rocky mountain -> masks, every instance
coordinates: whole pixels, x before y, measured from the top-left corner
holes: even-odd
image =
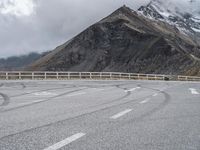
[[[136,12],[125,6],[121,7],[110,15],[90,27],[66,43],[58,47],[53,51],[47,55],[32,64],[25,69],[30,70],[64,71],[106,71],[150,73],[169,74],[175,74],[200,75],[200,47],[197,40],[196,31],[192,29],[194,27],[189,25],[186,20],[183,19],[185,25],[190,26],[186,29],[193,32],[187,33],[179,29],[182,28],[182,23],[180,23],[176,20],[173,21],[173,17],[166,16],[155,8],[153,1],[149,5],[142,7]],[[198,26],[194,28],[198,30]]]

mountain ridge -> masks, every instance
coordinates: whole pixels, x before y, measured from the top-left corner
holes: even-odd
[[[30,70],[37,70],[60,71],[116,71],[129,72],[152,73],[181,74],[197,75],[199,72],[198,68],[195,74],[188,70],[193,68],[199,64],[200,53],[199,46],[193,39],[179,31],[176,27],[164,22],[159,21],[155,21],[146,17],[140,13],[133,10],[125,6],[123,6],[107,17],[104,18],[95,24],[91,26],[63,45],[59,51],[58,48],[48,55],[32,64],[25,69]]]

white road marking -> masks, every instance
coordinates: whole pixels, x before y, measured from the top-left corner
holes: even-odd
[[[23,102],[16,106],[19,107],[20,107],[33,104],[46,101],[45,99],[41,100],[37,100],[30,102]]]
[[[146,99],[140,102],[140,104],[148,103],[147,102],[151,99],[149,98]]]
[[[33,104],[43,102],[47,100],[45,99],[39,99],[41,100],[37,100],[29,102],[23,102],[18,105],[18,107],[20,107]],[[70,97],[79,95],[86,94],[85,92],[82,92],[78,93],[74,93],[66,96]]]
[[[125,90],[125,92],[131,92],[141,88],[142,87],[135,87],[137,88],[128,89],[130,90]]]
[[[164,92],[167,88],[163,88],[159,90],[162,91],[160,92]]]
[[[190,88],[188,89],[192,92],[191,93],[196,95],[200,93],[198,92],[197,91],[197,90],[193,88]]]
[[[129,109],[125,110],[121,112],[110,117],[112,119],[116,119],[123,116],[124,115],[132,111],[132,109]]]
[[[37,100],[35,101],[31,102],[33,103],[37,103],[47,101],[45,100]]]
[[[86,135],[85,133],[78,133],[74,135],[72,135],[72,136],[65,139],[49,147],[44,149],[45,150],[57,150],[65,146],[78,139]]]
[[[38,96],[43,96],[54,95],[58,95],[56,93],[46,92],[35,92],[37,93],[33,93],[33,95]]]
[[[87,94],[85,92],[81,92],[79,93],[75,93],[67,95],[69,97],[80,95]]]
[[[101,89],[95,88],[95,92],[102,91],[106,89]]]
[[[156,93],[152,95],[154,96],[153,97],[157,96],[159,94]]]

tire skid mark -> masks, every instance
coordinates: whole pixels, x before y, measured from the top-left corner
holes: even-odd
[[[71,120],[80,118],[84,116],[99,112],[105,110],[109,109],[113,107],[126,104],[131,102],[133,101],[128,101],[128,102],[117,104],[115,104],[111,106],[107,106],[103,108],[95,110],[95,111],[88,112],[75,116],[65,119],[54,122],[40,126],[28,129],[15,133],[8,135],[5,136],[0,138],[0,140],[4,140],[3,139],[11,137],[16,135],[25,133],[30,132],[34,130],[36,130],[46,127],[51,126],[55,124],[61,123],[66,121],[70,121]]]
[[[32,92],[19,94],[17,95],[11,96],[12,98],[17,97],[18,97],[31,94],[38,92],[44,92],[52,90],[58,90],[59,89],[72,88],[77,86],[71,86],[69,87],[63,87],[65,88],[62,87],[52,88],[41,90],[34,91]]]
[[[160,92],[164,95],[165,98],[163,102],[158,105],[158,106],[143,114],[138,118],[135,120],[142,120],[147,117],[150,116],[160,110],[161,110],[169,104],[171,98],[170,95],[164,92]]]
[[[25,90],[26,86],[24,83],[20,83],[20,84],[22,87],[23,90],[24,88]]]
[[[80,118],[84,116],[88,115],[104,110],[109,109],[113,107],[125,104],[132,102],[133,100],[129,100],[131,101],[127,101],[124,103],[117,104],[110,106],[106,107],[93,111],[82,114],[76,116],[61,120],[51,123],[37,127],[33,128],[27,129],[26,130],[11,134],[0,138],[0,140],[14,136],[20,134],[22,134],[36,130],[46,127],[51,126],[55,124],[61,123],[66,121],[70,121],[71,120]],[[157,91],[158,91],[163,94],[164,94],[165,98],[164,102],[160,104],[160,105],[149,112],[144,114],[138,118],[133,119],[128,121],[129,122],[124,122],[124,124],[121,124],[121,122],[117,122],[105,129],[105,130],[109,130],[113,128],[114,125],[116,129],[116,125],[120,125],[118,126],[122,127],[120,126],[125,125],[130,122],[141,121],[143,121],[144,118],[151,115],[159,110],[163,108],[168,104],[169,104],[171,98],[169,94],[165,92],[161,91],[157,89],[148,88],[141,86],[142,88],[151,89]],[[143,98],[133,99],[135,100],[133,101],[137,100],[145,98],[144,96]],[[147,96],[146,97],[151,97],[151,95]],[[120,85],[115,85],[118,86]]]
[[[10,111],[15,110],[29,106],[35,105],[39,103],[41,103],[55,99],[55,98],[70,94],[76,92],[83,90],[86,90],[84,89],[76,89],[78,90],[69,91],[55,96],[48,98],[43,101],[41,101],[37,102],[24,105],[12,108],[4,110],[0,110],[0,113],[2,113]]]
[[[10,100],[10,98],[8,97],[9,96],[3,93],[0,93],[0,95],[3,99],[3,103],[1,104],[0,105],[1,106],[5,106],[9,104]]]
[[[121,104],[116,104],[109,106],[104,107],[96,110],[87,112],[79,115],[75,116],[65,119],[54,122],[47,124],[37,127],[28,129],[15,133],[8,135],[5,136],[0,138],[0,140],[2,140],[6,138],[7,138],[20,134],[28,132],[31,132],[33,130],[42,129],[40,128],[51,126],[55,124],[65,122],[63,121],[68,121],[82,117],[88,115],[99,112],[105,110],[109,109],[113,107],[115,107],[121,105],[127,104],[131,102],[136,100],[140,100],[144,98],[150,97],[151,95],[144,97],[128,101],[120,103]],[[122,89],[122,90],[126,89],[119,86],[124,85],[126,84],[122,84],[120,85],[114,85],[114,87],[118,87]],[[127,92],[125,96],[121,97],[121,98],[125,97],[124,98],[131,94],[131,92]],[[98,105],[94,105],[96,106],[91,106],[93,107],[100,106]],[[117,100],[120,100],[118,99],[122,100],[123,99],[118,98]],[[74,92],[73,90],[72,93]],[[111,101],[110,103],[112,103]],[[89,108],[91,108],[90,106]]]
[[[111,101],[100,104],[97,106],[100,106],[108,104],[122,100],[130,96],[131,94],[131,92],[129,91],[127,92],[126,93],[126,94],[118,98],[111,100]],[[122,88],[121,85],[122,84],[118,85],[113,86],[120,89],[122,89],[123,91],[126,90],[128,89],[126,88]],[[91,106],[91,107],[95,107],[96,106]],[[124,85],[124,84],[123,83],[123,85]],[[89,108],[90,108],[90,107],[89,107]]]
[[[5,110],[0,110],[0,114],[1,113],[17,109],[22,108],[28,106],[29,106],[40,103],[48,101],[58,97],[73,93],[73,92],[77,92],[86,89],[84,88],[85,89],[80,89],[66,92],[55,96],[49,98],[43,101],[31,104],[29,104],[13,108]],[[36,92],[43,92],[52,90],[63,89],[63,87],[56,87],[58,88],[53,88],[41,90],[36,91],[28,93],[25,93],[17,95],[11,96],[11,98],[19,97],[22,96],[32,94]],[[70,85],[72,86],[64,87],[65,88],[70,88],[79,87],[76,85]],[[1,106],[5,106],[9,104],[9,101],[5,101],[7,102],[3,101],[5,102],[4,105],[0,105]],[[102,87],[104,87],[103,85]],[[87,88],[89,88],[88,86]]]
[[[153,91],[158,91],[162,94],[165,96],[163,97],[165,97],[163,102],[161,103],[156,107],[145,113],[140,116],[141,117],[136,118],[136,120],[141,120],[149,116],[150,116],[158,111],[162,109],[167,105],[170,103],[171,97],[168,93],[165,92],[158,89],[151,88],[142,86],[141,87],[148,89],[155,90]]]
[[[146,120],[146,118],[152,115],[160,110],[162,110],[164,108],[170,103],[171,97],[169,94],[163,91],[157,90],[159,89],[147,88],[143,86],[140,87],[153,90],[158,91],[164,95],[164,97],[165,97],[163,102],[156,107],[145,113],[144,113],[138,117],[132,119],[124,122],[123,123],[121,122],[116,122],[104,130],[109,130],[113,128],[113,125],[116,129],[116,125],[118,127],[126,126],[128,124],[136,122],[140,122]],[[127,102],[128,103],[131,101]]]
[[[113,124],[112,124],[106,128],[105,129],[104,131],[111,130],[114,128],[118,128],[116,127],[122,128],[122,127],[127,125],[128,124],[133,124],[139,122],[145,121],[147,120],[148,122],[148,117],[152,115],[158,111],[162,109],[167,106],[170,102],[171,96],[167,93],[162,91],[161,93],[163,94],[165,98],[163,102],[156,107],[149,111],[143,114],[138,117],[122,122],[113,122]],[[200,115],[196,116],[199,117],[199,116]],[[157,92],[157,89],[156,90]]]
[[[108,109],[112,107],[118,106],[120,105],[124,105],[130,103],[134,101],[138,101],[144,99],[149,98],[153,95],[148,95],[146,96],[130,100],[124,101],[116,104],[110,105],[112,106],[107,106],[105,107],[92,112],[83,114],[84,115],[86,115],[100,111]],[[131,94],[131,92],[129,91],[123,96],[118,98],[111,101],[96,105],[90,106],[91,107],[87,107],[87,109],[94,108],[94,107],[106,105],[111,104],[114,102],[118,102],[130,96]],[[130,85],[128,84],[120,84],[118,85],[114,85],[114,87],[116,87],[123,90],[123,91],[127,89],[128,88],[123,88],[120,86],[125,85]],[[141,87],[141,85],[136,85],[139,87]],[[79,117],[78,115],[77,117]]]
[[[4,86],[3,82],[2,84],[1,82],[0,87]]]

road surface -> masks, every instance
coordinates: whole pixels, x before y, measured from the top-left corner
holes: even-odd
[[[153,81],[86,81],[0,81],[0,150],[55,150],[59,149],[64,150],[200,150],[200,83],[190,82],[175,82]]]

